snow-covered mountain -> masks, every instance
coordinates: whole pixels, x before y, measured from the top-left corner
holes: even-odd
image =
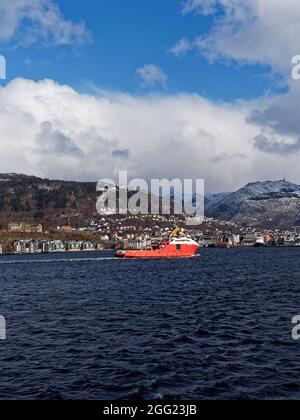
[[[256,182],[247,185],[236,192],[212,195],[206,196],[206,216],[226,220],[243,223],[247,225],[257,226],[269,228],[289,228],[300,225],[300,186],[292,183],[285,180],[277,181]]]
[[[232,193],[218,193],[216,194],[206,194],[205,197],[205,208],[210,208],[216,205],[223,200],[229,195]]]

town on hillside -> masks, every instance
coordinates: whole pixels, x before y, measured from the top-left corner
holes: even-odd
[[[137,249],[149,246],[168,238],[173,226],[177,225],[183,228],[204,248],[221,248],[226,249],[236,247],[258,247],[262,246],[295,247],[300,246],[300,227],[295,227],[290,230],[261,230],[251,227],[247,227],[233,222],[223,221],[205,217],[200,226],[185,226],[183,217],[176,216],[150,215],[116,215],[92,219],[86,226],[74,227],[68,224],[45,229],[42,224],[15,222],[0,226],[0,253],[28,254],[68,252],[94,252],[121,247]]]

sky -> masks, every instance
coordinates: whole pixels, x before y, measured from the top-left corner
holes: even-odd
[[[95,180],[116,176],[120,169],[127,169],[130,177],[155,178],[204,178],[208,192],[231,191],[257,180],[281,179],[284,175],[291,181],[300,183],[300,174],[297,169],[300,151],[300,121],[299,116],[300,82],[291,78],[293,56],[300,54],[300,9],[296,0],[138,0],[0,0],[0,53],[6,60],[6,80],[0,80],[0,172],[18,172],[52,178]]]

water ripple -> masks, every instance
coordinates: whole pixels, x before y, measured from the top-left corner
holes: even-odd
[[[0,260],[1,269],[0,284],[0,311],[7,319],[7,340],[0,343],[0,399],[165,399],[251,399],[300,398],[300,382],[298,371],[300,344],[291,340],[291,318],[300,313],[299,249],[236,249],[231,251],[217,250],[204,250],[200,258],[187,260],[127,261],[114,260],[110,252],[99,258],[99,254],[89,256],[81,255],[22,257],[14,256]]]

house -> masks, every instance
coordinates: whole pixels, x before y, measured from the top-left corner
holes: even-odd
[[[22,233],[42,233],[43,231],[43,227],[41,224],[35,225],[21,222],[19,223],[10,223],[8,226],[8,230],[9,232]]]
[[[76,229],[69,225],[63,225],[65,226],[58,227],[58,231],[59,230],[66,232],[74,232],[75,230]]]

